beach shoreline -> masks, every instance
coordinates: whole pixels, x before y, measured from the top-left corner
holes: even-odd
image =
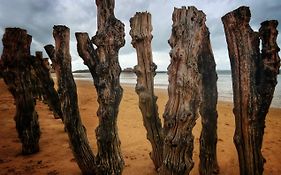
[[[217,82],[218,96],[218,101],[234,102],[233,101],[233,96],[232,81],[231,72],[232,71],[229,70],[225,71],[217,71],[218,78]],[[168,77],[167,73],[157,73],[155,77],[154,78],[154,88],[157,89],[162,89],[167,90],[168,86]],[[137,78],[135,74],[131,72],[122,72],[120,75],[120,82],[122,87],[124,85],[135,86],[136,82],[137,82]],[[275,88],[275,92],[272,100],[271,107],[277,108],[281,108],[281,76],[280,74],[277,78],[278,83]],[[94,82],[90,73],[73,73],[74,79],[78,81],[87,81]],[[55,76],[53,73],[53,77]]]
[[[64,127],[61,121],[54,119],[51,111],[49,111],[48,106],[40,102],[37,103],[36,108],[39,115],[39,121],[41,129],[40,148],[40,152],[34,155],[26,156],[21,156],[21,145],[17,135],[13,118],[15,113],[15,108],[13,99],[2,79],[0,81],[0,161],[0,175],[9,174],[81,174],[69,147],[68,136],[64,131]],[[118,119],[118,126],[122,152],[125,163],[124,175],[134,174],[135,175],[156,175],[153,164],[149,156],[151,148],[150,144],[146,138],[146,132],[142,120],[142,116],[138,106],[138,97],[135,92],[133,84],[121,84],[124,90],[123,97],[120,105]],[[218,160],[220,167],[220,174],[234,175],[239,174],[239,168],[236,150],[232,140],[235,128],[232,102],[219,101],[217,106],[218,114],[218,147],[217,145]],[[262,152],[267,161],[264,167],[264,174],[276,175],[281,174],[280,160],[281,158],[281,136],[280,132],[281,122],[281,108],[270,108],[269,112],[266,119],[266,125]],[[76,80],[79,106],[82,121],[86,128],[89,141],[94,153],[97,153],[96,139],[94,131],[98,124],[98,120],[96,113],[98,106],[96,92],[92,81],[86,80]],[[193,130],[194,137],[194,149],[193,158],[195,165],[190,175],[198,175],[199,151],[199,140],[201,129],[201,121],[199,117],[197,123]],[[155,88],[155,94],[158,98],[157,102],[159,109],[159,115],[163,123],[162,115],[168,98],[168,93],[166,89],[161,89]]]

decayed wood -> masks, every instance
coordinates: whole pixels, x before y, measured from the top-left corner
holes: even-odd
[[[202,77],[201,85],[199,86],[200,90],[201,101],[199,111],[201,117],[202,125],[202,129],[200,137],[200,158],[199,169],[200,175],[204,175],[219,174],[219,168],[217,160],[217,150],[216,152],[217,144],[217,120],[218,114],[216,109],[217,105],[217,100],[218,96],[217,89],[217,80],[216,65],[213,54],[211,46],[209,32],[207,27],[203,21],[199,31],[202,36],[200,43],[201,45],[198,55],[199,59],[198,63],[199,71]],[[205,17],[201,20],[205,21]]]
[[[69,52],[69,48],[70,30],[65,26],[54,26],[53,34],[55,41],[55,48],[50,46],[44,46],[51,59],[55,61],[56,65],[55,67],[59,73],[58,81],[58,85],[60,90],[60,98],[65,127],[68,134],[70,140],[71,148],[77,163],[81,170],[83,174],[95,174],[95,158],[88,141],[86,133],[86,130],[81,121],[78,105],[77,92],[76,85],[73,78],[71,66],[71,57]]]
[[[52,67],[54,70],[56,74],[57,80],[57,84],[59,84],[60,70],[58,66],[59,66],[55,59],[54,58],[55,50],[53,45],[49,44],[49,45],[44,46],[44,48],[49,57],[52,62]],[[60,96],[60,92],[59,94],[60,90],[58,86],[58,93]]]
[[[89,38],[87,33],[76,33],[77,42],[78,42],[77,46],[78,52],[84,61],[84,64],[87,65],[93,77],[98,96],[99,107],[97,113],[99,120],[99,125],[96,130],[96,135],[98,148],[98,152],[96,160],[99,174],[121,174],[124,166],[124,161],[121,154],[120,146],[120,142],[117,129],[117,118],[119,105],[122,97],[123,91],[121,87],[119,78],[121,70],[118,60],[118,55],[119,49],[125,44],[124,35],[125,37],[124,28],[124,24],[114,17],[114,10],[115,0],[109,0],[105,1],[101,0],[96,0],[98,18],[98,30],[96,34],[92,39],[92,41],[97,47],[95,50]]]
[[[60,100],[62,99],[61,97],[61,93],[62,89],[61,91],[62,86],[59,86],[59,82],[60,84],[59,80],[62,78],[60,78],[61,72],[59,65],[57,62],[57,60],[55,58],[55,49],[53,45],[49,44],[49,45],[44,46],[44,48],[47,54],[52,62],[52,67],[54,70],[56,75],[58,88],[57,87],[57,92]]]
[[[259,175],[263,174],[263,165],[265,161],[262,155],[261,150],[265,124],[265,118],[272,99],[275,87],[277,83],[276,79],[279,71],[280,59],[278,55],[279,49],[276,42],[277,35],[278,33],[276,29],[278,22],[276,21],[267,21],[263,23],[260,29],[260,32],[254,32],[249,25],[251,15],[248,7],[240,7],[222,17],[228,46],[229,56],[231,64],[234,96],[234,112],[236,125],[234,139],[235,145],[238,152],[240,169],[240,174],[247,175]],[[259,36],[262,40],[262,53],[260,53],[259,44]]]
[[[277,32],[278,21],[276,20],[273,20],[269,21],[265,21],[261,23],[261,26],[259,30],[259,35],[262,42],[261,55],[261,57],[259,65],[258,76],[261,77],[257,80],[258,86],[258,90],[257,90],[259,94],[261,99],[260,102],[260,107],[262,108],[257,115],[263,116],[262,119],[265,119],[265,117],[267,113],[271,103],[276,85],[277,85],[277,75],[279,74],[280,62],[280,58],[278,53],[280,49],[277,44],[277,40],[278,30]]]
[[[54,82],[50,74],[50,71],[48,66],[42,56],[42,52],[36,52],[34,59],[33,57],[33,62],[32,66],[39,80],[42,87],[44,98],[47,98],[44,100],[47,100],[48,104],[52,110],[56,119],[60,118],[63,119],[61,108],[61,106],[57,92],[54,87]]]
[[[31,57],[30,52],[30,48],[32,37],[28,35],[26,30],[18,28],[6,28],[2,41],[3,43],[3,52],[1,57],[2,67],[2,73],[4,80],[7,85],[9,90],[13,96],[15,101],[16,107],[16,113],[15,117],[16,125],[17,132],[22,144],[22,154],[30,154],[35,153],[39,151],[39,145],[40,131],[37,112],[35,110],[35,103],[34,96],[32,92]]]
[[[33,97],[35,100],[44,101],[44,94],[42,85],[40,79],[37,75],[34,68],[34,56],[31,56],[31,64],[32,66],[30,67],[31,77],[32,91]]]
[[[189,174],[194,165],[192,158],[194,136],[192,134],[192,130],[198,117],[197,113],[198,111],[201,98],[204,98],[203,104],[208,101],[207,96],[201,97],[200,92],[208,93],[209,87],[204,85],[205,86],[202,91],[202,78],[207,78],[204,65],[202,65],[205,59],[210,59],[208,62],[212,63],[207,69],[213,70],[213,59],[212,55],[209,48],[205,50],[201,48],[209,47],[209,42],[204,40],[208,39],[208,33],[205,24],[205,15],[202,11],[198,11],[195,7],[188,7],[188,10],[184,7],[179,9],[175,7],[173,14],[173,23],[172,34],[169,40],[169,43],[172,49],[170,52],[171,59],[171,63],[168,68],[169,82],[168,91],[169,99],[166,105],[164,115],[164,131],[165,135],[164,146],[164,158],[163,165],[161,169],[161,174]],[[201,109],[201,114],[203,114],[203,122],[206,122],[208,115],[204,109]],[[210,142],[205,138],[205,131],[203,131],[201,142],[204,143]],[[201,144],[205,149],[202,153],[207,154],[208,150],[212,150],[213,145],[209,148]],[[211,112],[216,111],[212,108],[215,107],[216,99],[212,103]],[[215,86],[209,89],[215,94]],[[215,79],[215,73],[213,72],[211,78]],[[214,158],[211,152],[208,158]],[[209,166],[205,159],[204,165]],[[216,138],[216,134],[210,138]],[[216,118],[215,114],[212,118]],[[201,74],[203,71],[203,77]]]
[[[0,79],[3,78],[3,73],[2,72],[4,71],[3,64],[2,60],[0,58]]]
[[[147,137],[150,142],[152,146],[152,151],[150,155],[156,169],[157,170],[162,165],[163,157],[163,133],[161,123],[158,112],[158,107],[156,103],[157,98],[154,94],[154,81],[155,71],[157,67],[153,62],[152,57],[151,43],[152,37],[151,31],[152,31],[151,19],[151,15],[146,12],[141,13],[137,13],[134,17],[130,19],[130,25],[131,27],[130,34],[132,38],[132,46],[137,50],[138,65],[134,69],[137,76],[137,84],[135,89],[139,97],[139,107],[142,113],[144,125],[147,131]]]

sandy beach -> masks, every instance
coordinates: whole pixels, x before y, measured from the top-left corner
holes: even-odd
[[[21,144],[18,138],[13,118],[15,113],[14,101],[3,81],[4,80],[0,80],[0,175],[11,174],[43,174],[54,175],[59,174],[74,175],[81,174],[69,148],[68,137],[64,131],[64,127],[61,121],[53,118],[53,114],[45,104],[38,102],[36,108],[39,115],[39,120],[41,129],[40,148],[40,152],[34,155],[26,156],[21,156]],[[125,163],[124,175],[156,175],[153,164],[149,156],[151,148],[150,144],[146,138],[146,132],[143,126],[142,117],[138,105],[138,97],[135,92],[133,86],[127,85],[122,85],[124,92],[119,111],[118,124],[122,151]],[[234,117],[232,112],[233,104],[228,102],[219,102],[217,107],[219,115],[218,122],[218,144],[217,148],[220,170],[220,174],[227,175],[235,175],[239,174],[239,168],[236,150],[232,139],[234,132]],[[264,175],[277,175],[281,174],[281,168],[280,164],[281,156],[281,135],[280,131],[281,123],[281,108],[271,108],[267,116],[265,132],[262,152],[266,160]],[[80,112],[83,122],[87,129],[87,134],[94,153],[97,152],[94,130],[98,124],[98,120],[96,113],[98,106],[96,92],[92,82],[88,81],[76,81],[77,85]],[[201,130],[201,122],[199,117],[196,127],[192,130],[195,137],[195,147],[193,157],[195,165],[191,173],[193,175],[198,175],[199,151],[199,138]],[[158,97],[159,114],[162,115],[168,98],[166,90],[156,89],[155,92]]]

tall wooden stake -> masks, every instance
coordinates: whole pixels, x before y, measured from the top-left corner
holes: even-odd
[[[218,114],[216,109],[217,107],[217,100],[218,96],[217,87],[217,80],[216,65],[213,54],[210,41],[210,34],[206,25],[205,24],[205,17],[204,15],[202,26],[198,32],[200,32],[202,36],[201,41],[201,46],[198,52],[198,64],[199,72],[203,78],[199,87],[200,91],[201,101],[199,111],[201,117],[202,129],[200,137],[200,158],[199,169],[200,175],[204,175],[219,174],[219,168],[217,158],[217,120]]]
[[[130,34],[132,38],[132,46],[137,50],[138,65],[134,69],[138,78],[137,79],[136,91],[139,97],[139,107],[142,113],[144,125],[147,131],[147,137],[150,142],[152,146],[152,151],[150,154],[152,160],[153,160],[156,171],[162,165],[163,157],[163,133],[161,123],[158,112],[158,107],[156,103],[157,98],[154,94],[154,81],[155,71],[157,67],[153,62],[152,58],[151,43],[152,37],[151,33],[152,29],[151,20],[151,15],[146,12],[138,13],[132,18],[130,20],[131,29]]]
[[[55,47],[51,46],[52,45],[45,46],[46,51],[49,55],[51,59],[56,63],[56,72],[59,72],[58,84],[60,91],[60,98],[65,127],[67,131],[70,141],[71,148],[78,165],[80,168],[83,174],[96,174],[95,158],[88,141],[86,133],[86,129],[83,125],[80,116],[78,105],[77,92],[76,85],[73,78],[71,66],[71,57],[69,51],[70,30],[65,26],[54,26],[53,34],[55,41]]]
[[[183,8],[179,9],[175,8],[173,15],[173,25],[172,34],[169,40],[169,43],[172,49],[170,52],[171,59],[171,63],[168,68],[169,80],[169,85],[168,89],[169,99],[166,105],[164,115],[164,130],[165,134],[164,155],[163,165],[161,169],[161,174],[189,174],[194,165],[192,158],[193,148],[193,142],[194,138],[192,134],[192,130],[198,117],[197,113],[200,105],[200,113],[202,117],[203,128],[200,139],[200,174],[211,174],[217,172],[218,168],[216,154],[216,145],[217,139],[216,128],[217,116],[216,107],[217,99],[215,63],[209,40],[209,33],[205,23],[205,14],[201,11],[199,11],[194,7]]]
[[[77,46],[78,52],[84,61],[84,64],[88,66],[94,80],[94,84],[97,90],[99,107],[97,113],[99,120],[99,125],[96,130],[96,135],[98,148],[98,152],[96,162],[99,169],[99,173],[104,174],[121,174],[124,166],[124,161],[121,154],[120,143],[117,127],[117,119],[119,107],[123,92],[121,87],[119,78],[121,70],[118,60],[118,53],[120,48],[124,46],[125,42],[124,24],[114,17],[114,12],[115,0],[109,0],[105,1],[101,0],[96,0],[98,18],[98,30],[91,42],[87,33],[76,33],[77,42],[78,42]],[[92,44],[93,42],[97,47],[95,50]]]
[[[32,91],[32,78],[31,71],[32,67],[31,62],[30,48],[32,37],[28,35],[26,30],[18,28],[6,28],[2,41],[3,41],[3,52],[1,58],[2,66],[2,73],[4,80],[7,85],[9,90],[13,96],[15,100],[16,106],[16,113],[15,118],[18,135],[22,143],[22,154],[30,154],[35,153],[39,151],[39,145],[40,131],[37,112],[35,110],[35,100]]]
[[[47,66],[44,61],[42,56],[42,52],[36,52],[33,62],[33,68],[36,73],[37,77],[38,77],[43,89],[43,92],[46,97],[46,99],[48,102],[48,104],[53,111],[54,115],[54,117],[58,119],[59,118],[63,119],[61,108],[61,105],[59,99],[58,94],[54,87],[54,82],[50,74],[49,68]]]
[[[234,112],[236,125],[234,139],[235,145],[238,152],[240,169],[240,174],[245,175],[263,175],[263,165],[265,161],[262,155],[261,150],[265,124],[265,118],[269,108],[277,82],[276,78],[279,71],[280,63],[280,59],[278,55],[279,49],[276,42],[277,35],[278,33],[276,29],[278,22],[276,21],[267,21],[262,23],[259,33],[253,31],[249,25],[251,15],[248,7],[241,7],[222,17],[228,46],[229,56],[231,64],[234,96]],[[259,36],[262,40],[262,53],[260,53],[259,45],[260,43]]]

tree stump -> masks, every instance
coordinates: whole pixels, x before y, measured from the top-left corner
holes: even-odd
[[[119,105],[122,97],[123,91],[121,87],[119,78],[121,70],[118,60],[118,53],[120,48],[124,46],[125,42],[124,24],[114,17],[114,12],[115,0],[110,0],[106,1],[100,0],[96,0],[98,18],[98,30],[91,42],[87,33],[76,33],[78,54],[84,59],[84,64],[88,66],[94,81],[98,96],[99,107],[97,113],[99,120],[99,125],[96,130],[96,135],[98,148],[98,152],[96,160],[98,170],[100,174],[122,174],[124,163],[121,153],[120,144],[117,127],[117,118]],[[92,44],[93,42],[97,47],[95,50]]]
[[[56,72],[59,72],[58,84],[60,91],[60,98],[65,127],[69,137],[70,141],[71,148],[78,165],[80,168],[83,174],[96,174],[95,158],[88,141],[86,133],[86,129],[83,125],[80,116],[78,105],[77,92],[76,85],[73,78],[71,66],[71,57],[69,52],[69,48],[70,30],[65,26],[54,26],[53,34],[55,41],[55,48],[49,45],[45,47],[46,51],[50,57],[56,64],[55,68],[57,69]]]
[[[130,34],[132,38],[132,46],[137,50],[138,65],[134,69],[137,76],[137,84],[135,89],[139,97],[139,107],[141,111],[143,118],[143,122],[145,127],[147,131],[147,138],[150,142],[152,146],[152,151],[150,154],[150,156],[153,161],[156,171],[162,165],[163,157],[163,130],[161,125],[161,121],[159,117],[157,103],[156,105],[157,98],[154,94],[154,76],[156,75],[155,71],[157,67],[153,62],[152,58],[151,43],[152,37],[151,33],[152,29],[151,20],[151,15],[146,12],[141,13],[136,13],[134,17],[130,19],[130,23],[131,29]]]
[[[60,118],[63,120],[62,112],[61,110],[61,106],[57,92],[54,87],[54,82],[50,74],[50,72],[49,68],[44,60],[42,56],[42,52],[36,52],[35,56],[36,55],[33,59],[33,69],[34,69],[42,87],[43,91],[43,95],[46,99],[44,100],[47,100],[48,104],[52,110],[56,119]]]
[[[240,170],[240,174],[245,175],[259,175],[263,174],[263,165],[265,161],[262,155],[261,150],[265,124],[265,118],[269,108],[277,82],[276,78],[279,71],[280,63],[280,59],[278,55],[279,49],[276,42],[277,35],[278,33],[276,29],[278,22],[276,21],[267,21],[262,23],[259,33],[253,31],[249,25],[251,15],[248,7],[241,7],[222,17],[228,48],[231,65],[234,97],[234,107],[233,111],[235,116],[235,122],[236,126],[235,130],[234,141],[238,153]],[[259,43],[260,44],[259,36],[262,41],[262,53],[260,53]]]
[[[38,121],[38,116],[35,110],[35,101],[32,87],[31,62],[30,48],[32,37],[28,35],[26,30],[18,28],[6,28],[2,41],[3,43],[3,52],[1,58],[2,66],[2,72],[5,82],[14,98],[16,106],[16,113],[15,117],[16,125],[17,132],[22,144],[22,154],[30,154],[35,153],[39,151],[39,147],[40,129]]]

